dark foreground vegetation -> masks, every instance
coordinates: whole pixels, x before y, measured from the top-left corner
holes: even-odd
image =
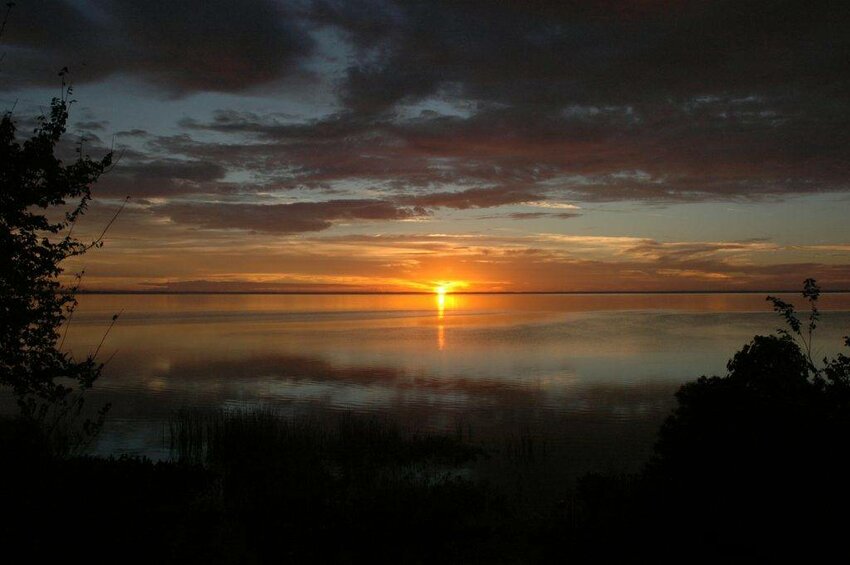
[[[285,418],[270,410],[215,412],[184,411],[174,416],[168,432],[175,457],[170,463],[128,458],[71,457],[46,440],[36,423],[22,419],[2,422],[3,546],[30,560],[81,557],[91,561],[242,563],[289,562],[604,562],[610,559],[648,557],[657,563],[747,559],[759,562],[805,551],[809,563],[844,549],[850,507],[847,442],[850,427],[850,358],[843,355],[817,362],[812,357],[812,333],[817,324],[817,287],[810,281],[804,294],[812,307],[808,319],[802,322],[789,304],[771,299],[790,329],[771,336],[757,336],[730,359],[725,377],[704,377],[683,386],[677,394],[678,406],[660,429],[654,455],[641,472],[627,476],[586,475],[558,496],[536,501],[525,500],[521,474],[503,482],[475,473],[477,461],[499,455],[473,443],[463,434],[437,435],[413,433],[380,419],[344,416],[335,419]],[[510,456],[522,458],[524,439]]]
[[[500,514],[491,506],[498,502],[485,487],[451,473],[477,454],[477,450],[452,437],[403,434],[399,428],[379,420],[342,417],[333,422],[308,419],[285,419],[267,410],[239,412],[183,412],[174,419],[171,432],[176,458],[172,463],[130,458],[108,459],[81,457],[59,460],[40,450],[36,430],[4,429],[4,452],[17,454],[4,471],[4,485],[14,485],[5,498],[3,533],[7,541],[25,539],[28,557],[90,556],[93,550],[125,561],[230,563],[347,561],[385,557],[393,561],[431,561],[462,558],[466,550],[488,538],[487,518]]]

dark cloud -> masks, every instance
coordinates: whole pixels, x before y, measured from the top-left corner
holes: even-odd
[[[408,198],[406,202],[413,205],[427,207],[440,207],[457,209],[482,208],[494,207],[524,202],[534,200],[538,200],[540,196],[527,191],[508,189],[474,188],[456,192],[439,192]]]
[[[739,2],[631,2],[611,0],[594,2],[395,2],[324,2],[323,19],[346,30],[363,52],[365,62],[350,67],[342,98],[354,114],[383,119],[401,106],[432,98],[474,102],[478,108],[469,120],[435,120],[408,133],[405,141],[423,153],[487,161],[506,174],[539,166],[558,185],[558,176],[583,176],[559,186],[587,200],[688,200],[847,189],[850,113],[843,100],[850,89],[850,36],[846,35],[847,12],[834,2],[769,1]],[[365,12],[378,24],[366,26]]]
[[[210,229],[238,229],[283,234],[320,231],[330,228],[335,221],[384,220],[403,220],[425,215],[426,211],[421,208],[397,206],[391,203],[377,200],[332,200],[324,202],[298,202],[290,204],[259,205],[255,204],[195,203],[171,203],[157,207],[157,211],[169,216],[176,222],[191,224]]]
[[[115,133],[116,137],[129,138],[143,138],[147,137],[151,135],[148,131],[138,128],[133,128],[135,129],[120,131]]]
[[[399,101],[431,94],[445,84],[456,84],[467,97],[537,108],[559,108],[570,101],[581,104],[617,104],[649,101],[660,96],[688,97],[700,94],[761,90],[778,87],[787,93],[791,88],[817,87],[824,78],[834,83],[836,71],[846,70],[849,41],[841,25],[846,16],[835,2],[771,1],[666,2],[604,1],[529,2],[443,1],[424,3],[416,1],[366,2],[323,2],[323,20],[344,29],[371,59],[350,69],[345,98],[351,107],[363,111],[384,109]],[[365,13],[376,25],[363,25]]]
[[[220,281],[198,280],[187,280],[185,281],[173,281],[162,283],[142,283],[141,286],[148,292],[175,293],[235,293],[239,294],[252,293],[262,294],[269,293],[279,293],[284,294],[289,293],[320,292],[335,293],[363,291],[363,287],[355,284],[297,283],[285,283],[281,282],[261,283],[242,281]]]
[[[94,131],[95,130],[105,130],[109,122],[103,121],[93,120],[91,121],[79,121],[74,124],[74,128],[80,130]]]
[[[847,190],[850,184],[850,127],[843,129],[841,109],[831,116],[818,116],[815,108],[807,116],[803,108],[756,97],[703,96],[687,101],[666,103],[653,112],[626,106],[569,106],[547,119],[527,117],[512,107],[483,110],[469,117],[434,117],[406,122],[391,116],[365,118],[351,112],[308,123],[288,124],[272,118],[221,111],[211,123],[183,122],[188,128],[241,136],[239,142],[208,144],[193,142],[189,136],[159,141],[163,148],[199,159],[207,159],[277,177],[280,188],[316,188],[340,181],[382,183],[418,204],[467,208],[510,204],[548,195],[592,201],[687,201],[761,197],[772,195]]]
[[[571,212],[516,212],[501,216],[490,216],[485,219],[493,219],[502,217],[514,220],[530,220],[550,218],[567,219],[578,217],[582,214]]]
[[[92,80],[119,73],[143,77],[173,94],[194,91],[239,91],[303,72],[303,62],[317,51],[316,33],[334,30],[346,45],[336,47],[345,68],[338,81],[340,112],[301,122],[283,110],[262,114],[224,108],[209,120],[183,118],[181,135],[147,138],[148,161],[177,156],[252,175],[242,190],[314,190],[338,194],[340,183],[371,188],[399,205],[464,209],[503,206],[546,197],[592,201],[702,201],[850,190],[850,37],[846,10],[838,2],[788,0],[720,1],[672,0],[519,1],[317,0],[283,4],[259,0],[233,3],[95,0],[86,4],[41,0],[14,8],[3,71],[9,76],[51,84],[58,61],[85,62],[74,69],[75,80]],[[223,181],[223,171],[202,179],[176,169],[171,177],[129,171],[113,190],[150,196],[240,191],[239,187]]]
[[[216,0],[147,1],[119,0],[97,0],[74,4],[60,0],[33,0],[14,7],[5,40],[9,47],[3,71],[18,82],[57,85],[56,70],[63,65],[71,68],[73,81],[82,82],[101,79],[117,73],[139,75],[171,93],[195,91],[239,91],[261,84],[269,83],[298,70],[299,60],[310,52],[311,40],[292,12],[272,0],[250,0],[235,2]]]
[[[216,163],[205,161],[183,161],[172,159],[164,159],[152,161],[120,162],[110,173],[101,178],[96,188],[98,196],[160,197],[213,192],[215,187],[221,188],[221,181],[227,173],[226,168]]]

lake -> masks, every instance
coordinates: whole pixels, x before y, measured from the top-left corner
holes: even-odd
[[[82,295],[65,346],[80,356],[96,349],[114,312],[122,314],[102,346],[99,357],[108,361],[101,379],[95,385],[92,402],[110,401],[114,406],[94,451],[168,457],[163,428],[170,415],[183,406],[236,408],[260,404],[289,413],[351,412],[378,415],[421,430],[465,431],[475,438],[535,436],[572,463],[575,472],[634,470],[650,454],[656,429],[673,406],[676,387],[703,374],[723,374],[727,359],[754,335],[772,333],[782,323],[761,294],[540,294],[536,295],[450,294],[442,298],[435,295]],[[837,352],[850,328],[850,294],[822,296],[823,321],[815,336],[818,357]],[[800,295],[782,296],[802,308]]]

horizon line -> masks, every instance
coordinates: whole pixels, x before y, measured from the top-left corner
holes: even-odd
[[[274,290],[264,291],[237,291],[215,290],[208,291],[152,290],[86,290],[80,289],[75,294],[94,295],[434,295],[434,291],[278,291]],[[799,294],[801,290],[775,289],[759,289],[755,290],[627,290],[606,291],[602,290],[594,291],[454,291],[447,293],[454,295],[616,295],[620,294],[633,295],[737,294]],[[850,294],[850,289],[837,289],[835,290],[821,290],[820,294]]]

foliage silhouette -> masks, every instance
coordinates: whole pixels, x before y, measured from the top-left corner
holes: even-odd
[[[762,555],[779,554],[795,544],[813,549],[813,540],[837,533],[836,510],[850,503],[850,486],[845,479],[850,467],[845,447],[850,427],[850,358],[842,354],[818,364],[814,360],[812,338],[820,316],[816,305],[821,291],[814,280],[806,279],[802,295],[809,302],[809,316],[802,321],[792,305],[772,296],[767,298],[789,326],[770,336],[756,336],[728,361],[726,377],[704,377],[682,386],[676,395],[678,406],[660,429],[655,458],[648,467],[645,476],[664,522],[686,544],[719,552],[744,551]]]
[[[845,450],[850,429],[850,357],[842,353],[817,363],[814,359],[813,335],[820,318],[817,303],[821,292],[814,279],[806,279],[802,295],[809,305],[808,316],[800,317],[793,305],[774,297],[767,297],[787,325],[774,335],[756,336],[728,361],[726,376],[705,376],[681,386],[676,395],[678,405],[659,430],[654,456],[640,473],[626,476],[589,475],[582,478],[576,488],[576,506],[581,518],[577,525],[563,529],[562,539],[573,544],[570,551],[575,560],[596,562],[625,557],[650,556],[654,562],[709,562],[750,559],[760,563],[794,554],[805,554],[807,562],[818,561],[844,549],[846,510],[850,504],[850,460]]]
[[[112,152],[94,160],[84,153],[81,141],[76,148],[76,158],[66,164],[58,154],[68,119],[71,89],[65,86],[63,69],[63,95],[52,100],[49,113],[38,118],[32,137],[19,143],[13,115],[7,111],[0,121],[0,244],[0,383],[12,388],[23,416],[40,422],[48,436],[78,434],[72,442],[91,436],[100,425],[108,406],[101,407],[96,417],[83,419],[81,431],[68,428],[68,419],[80,414],[84,403],[84,394],[101,374],[102,365],[96,361],[97,351],[79,360],[62,350],[61,329],[78,304],[75,295],[83,274],[78,273],[72,285],[62,284],[63,262],[102,245],[105,231],[94,241],[85,243],[74,237],[73,229],[78,219],[84,214],[91,199],[91,186],[112,164]]]

